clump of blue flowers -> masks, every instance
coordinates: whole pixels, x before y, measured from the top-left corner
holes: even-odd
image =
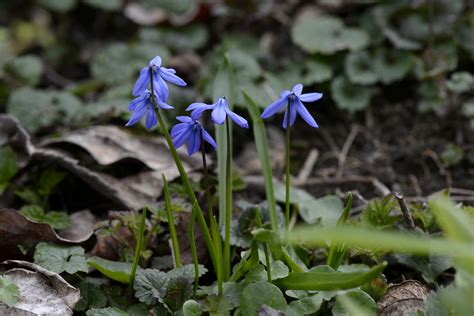
[[[181,122],[175,125],[172,129],[170,134],[173,141],[174,146],[177,148],[181,147],[183,144],[187,143],[188,147],[188,154],[192,155],[198,151],[201,147],[201,141],[205,141],[209,144],[215,149],[218,147],[214,140],[211,136],[201,125],[198,121],[191,117],[187,116],[179,116],[175,118]]]
[[[132,115],[130,119],[126,124],[126,126],[130,126],[135,124],[140,121],[142,117],[146,115],[146,128],[150,129],[157,124],[158,121],[155,110],[153,106],[152,94],[150,90],[146,89],[142,93],[129,104],[128,109],[130,111],[132,111]],[[169,109],[173,109],[173,106],[169,105],[165,102],[160,99],[156,93],[154,93],[154,97],[156,101],[158,107],[166,110]]]

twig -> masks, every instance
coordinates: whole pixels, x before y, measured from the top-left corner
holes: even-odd
[[[389,195],[391,192],[391,190],[386,187],[388,186],[386,186],[376,178],[373,178],[372,183],[375,188],[384,196]]]
[[[305,161],[303,166],[300,171],[295,181],[299,183],[305,183],[308,178],[310,175],[319,157],[319,152],[317,149],[313,148],[308,155],[308,156]]]
[[[342,149],[339,154],[338,170],[336,174],[337,179],[338,178],[342,177],[344,167],[347,156],[350,149],[356,137],[359,132],[359,128],[357,125],[353,125],[349,134],[344,144]]]
[[[403,216],[407,224],[409,229],[413,230],[415,229],[415,225],[412,217],[408,209],[407,205],[403,196],[400,192],[395,192],[395,194],[394,194],[397,200],[401,210]]]

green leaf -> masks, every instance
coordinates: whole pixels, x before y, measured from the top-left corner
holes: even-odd
[[[127,284],[130,282],[130,278],[131,274],[132,264],[128,262],[120,262],[107,260],[102,258],[93,256],[87,260],[87,264],[95,268],[100,272],[109,278],[116,281]],[[138,272],[140,269],[138,266]]]
[[[453,92],[460,93],[471,91],[474,87],[474,78],[472,74],[468,72],[463,71],[460,71],[453,73],[450,78],[446,83],[446,87],[451,91]]]
[[[249,95],[244,90],[243,93],[252,122],[253,133],[258,155],[262,164],[262,168],[264,176],[265,189],[268,206],[268,210],[270,217],[271,226],[274,231],[278,230],[278,222],[273,183],[273,177],[270,162],[268,140],[266,130],[263,122],[260,116],[260,112],[257,105]]]
[[[169,279],[166,286],[166,292],[164,293],[163,300],[167,307],[173,311],[176,312],[182,309],[184,302],[192,298],[193,294],[193,279],[182,276],[170,278]]]
[[[44,213],[44,210],[40,206],[36,205],[29,205],[22,207],[19,211],[22,215],[35,222],[44,223],[48,224],[55,229],[61,230],[66,228],[71,225],[71,220],[67,213],[63,212],[52,211],[50,212]]]
[[[337,228],[325,227],[322,228],[314,227],[312,228],[296,228],[291,232],[287,241],[291,243],[304,243],[311,246],[316,245],[324,245],[328,242],[345,243],[349,246],[361,247],[374,250],[394,251],[404,253],[443,255],[461,258],[474,262],[474,255],[471,250],[472,246],[467,242],[454,241],[441,238],[429,238],[417,235],[407,232],[382,231],[368,228],[344,227],[335,227]]]
[[[383,263],[373,267],[369,270],[364,272],[350,272],[346,273],[340,272],[315,272],[311,271],[307,272],[292,272],[287,277],[280,279],[274,281],[274,284],[283,289],[298,290],[330,291],[354,288],[363,285],[376,277],[384,270],[388,263]]]
[[[76,286],[80,289],[81,299],[74,307],[74,311],[84,311],[89,308],[102,308],[106,306],[107,302],[107,297],[98,285],[86,281],[82,281]]]
[[[89,316],[128,316],[129,314],[115,307],[109,307],[107,308],[95,309],[91,309],[86,312],[86,315]]]
[[[403,79],[410,71],[414,65],[414,60],[413,56],[410,52],[406,51],[397,50],[391,49],[385,49],[381,48],[376,50],[375,54],[372,61],[375,72],[379,80],[385,84],[389,84],[396,81]]]
[[[262,305],[266,305],[275,309],[283,311],[287,308],[287,304],[283,295],[279,288],[274,285],[267,282],[262,281],[255,283],[249,284],[242,292],[241,298],[240,309],[243,316],[250,316],[257,315],[257,312]]]
[[[371,201],[363,212],[360,219],[362,224],[368,226],[381,229],[391,228],[400,218],[400,215],[391,215],[393,210],[398,208],[397,203],[392,195],[389,195],[381,199],[378,198]]]
[[[150,43],[154,43],[162,45],[178,51],[190,51],[202,48],[208,42],[209,35],[205,26],[201,24],[191,24],[191,25],[178,28],[174,27],[168,28],[143,28],[139,30],[139,36],[141,41]]]
[[[323,225],[335,225],[343,209],[342,201],[336,196],[330,195],[320,198],[315,198],[307,192],[301,189],[290,187],[290,202],[297,205],[299,214],[305,222],[310,224],[319,223]],[[285,186],[279,182],[274,182],[275,192],[275,199],[280,202],[285,202]]]
[[[403,254],[393,254],[394,258],[400,263],[409,267],[421,273],[424,280],[428,283],[436,284],[436,280],[441,273],[448,269],[452,267],[452,263],[449,257],[441,256],[415,256]]]
[[[66,124],[77,122],[77,114],[80,110],[82,105],[81,100],[68,92],[49,90],[34,90],[30,88],[22,88],[15,91],[11,94],[7,104],[7,113],[17,117],[22,125],[29,131],[33,133],[37,132],[42,129],[52,126],[59,123]]]
[[[323,301],[322,295],[318,294],[316,295],[311,295],[291,302],[288,307],[285,311],[287,315],[291,316],[295,316],[313,314],[317,312],[320,308]]]
[[[197,301],[193,300],[187,300],[183,305],[183,315],[186,316],[199,316],[202,314],[201,310],[201,306]]]
[[[0,148],[0,197],[4,191],[7,187],[10,181],[18,171],[17,158],[16,154],[11,147],[8,146]]]
[[[150,59],[157,55],[161,56],[163,60],[163,64],[166,65],[166,61],[169,55],[168,51],[161,46],[144,43],[133,44],[129,45],[122,43],[114,43],[107,46],[94,56],[90,64],[90,70],[93,77],[98,80],[109,85],[114,85],[127,82],[134,79],[140,69],[148,65]]]
[[[305,70],[305,74],[303,77],[302,82],[306,85],[311,85],[317,83],[321,83],[327,81],[333,77],[333,71],[329,62],[325,62],[322,58],[313,57],[313,58],[307,60],[304,65]]]
[[[37,264],[50,271],[58,273],[66,272],[70,274],[73,274],[80,271],[87,273],[89,270],[85,259],[84,248],[77,246],[65,246],[42,242],[35,247],[34,262]]]
[[[369,105],[371,98],[373,94],[373,90],[369,87],[358,85],[351,84],[344,76],[339,76],[332,80],[331,85],[331,95],[334,100],[339,108],[349,110],[347,111],[354,112],[364,109]]]
[[[346,28],[341,20],[335,17],[329,16],[321,16],[316,19],[308,16],[304,16],[296,21],[292,28],[291,33],[293,42],[304,50],[309,53],[313,53],[332,54],[345,49],[356,50],[361,49],[368,45],[369,41],[369,37],[363,30],[355,28]]]
[[[418,107],[421,112],[425,112],[431,110],[438,110],[444,107],[445,101],[444,95],[442,90],[438,83],[434,80],[428,80],[430,81],[425,81],[421,83],[418,88],[418,92],[421,98],[420,102],[418,103]]]
[[[42,196],[46,196],[50,195],[54,188],[66,177],[67,173],[62,171],[59,171],[55,169],[51,168],[50,168],[42,172],[38,183],[38,193]]]
[[[6,275],[7,276],[0,276],[0,302],[1,302],[11,307],[15,305],[18,301],[20,294],[19,288],[13,282],[10,276]]]
[[[337,296],[332,312],[334,316],[342,316],[355,315],[362,316],[377,315],[377,307],[375,302],[370,295],[361,290],[353,290],[344,294]]]
[[[39,0],[39,3],[46,8],[60,13],[64,13],[69,11],[73,9],[77,4],[77,0]]]
[[[378,77],[375,71],[372,57],[371,57],[367,51],[360,51],[358,52],[354,52],[347,55],[345,61],[345,70],[348,77],[351,82],[357,84],[369,85],[377,82]]]
[[[162,302],[162,298],[166,291],[166,287],[169,279],[165,273],[160,271],[156,269],[143,269],[145,270],[138,271],[136,277],[134,285],[135,292],[135,296],[139,299],[139,301],[147,304],[148,305],[154,305],[158,303],[158,302]]]
[[[109,0],[105,1],[101,0],[83,0],[83,2],[90,6],[107,11],[118,11],[121,9],[122,5],[122,0]]]
[[[248,282],[256,282],[263,281],[267,280],[267,274],[266,274],[264,266],[260,264],[258,264],[252,266],[247,273],[244,279]]]
[[[278,260],[273,260],[270,265],[271,273],[272,280],[280,279],[285,277],[289,275],[289,269],[282,261]]]
[[[36,86],[40,81],[43,71],[43,65],[40,58],[34,55],[24,55],[13,59],[6,64],[6,70],[11,74],[18,80],[23,83],[30,86]]]
[[[347,247],[343,244],[337,244],[331,243],[328,248],[328,252],[326,262],[327,266],[328,265],[334,269],[338,269],[343,259],[347,253]],[[348,199],[343,211],[337,222],[337,226],[345,225],[349,217],[352,206],[353,196],[350,191],[348,194]]]
[[[446,147],[443,152],[442,152],[440,157],[443,163],[448,166],[453,166],[457,164],[463,159],[464,155],[464,150],[460,147],[450,143]]]

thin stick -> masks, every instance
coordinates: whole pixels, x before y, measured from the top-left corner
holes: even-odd
[[[304,184],[309,177],[317,161],[319,156],[319,152],[317,149],[313,148],[308,155],[297,177],[296,182]]]
[[[227,146],[226,169],[226,207],[225,230],[225,237],[223,265],[223,276],[225,281],[229,280],[230,276],[230,267],[231,263],[230,248],[230,232],[232,216],[232,164],[231,166],[232,160],[231,136],[230,133],[230,122],[228,118],[226,118],[226,126]]]
[[[338,178],[342,177],[345,163],[347,156],[352,145],[356,137],[359,132],[359,127],[356,125],[354,125],[351,130],[350,133],[347,138],[339,155],[338,164],[338,170],[336,174],[337,179]]]
[[[406,203],[404,197],[401,193],[397,192],[396,191],[395,196],[396,198],[400,207],[402,214],[407,224],[409,229],[413,230],[416,228],[412,217],[410,213]]]
[[[140,257],[143,244],[145,227],[146,215],[148,207],[149,206],[145,206],[143,209],[139,230],[138,239],[136,246],[134,258],[131,271],[129,287],[129,292],[132,293],[136,272]]]
[[[167,180],[164,174],[162,174],[163,182],[163,189],[165,201],[165,207],[167,215],[168,223],[172,247],[172,252],[176,267],[180,267],[182,265],[181,262],[179,244],[174,223],[174,219],[171,210],[171,204],[170,197]]]

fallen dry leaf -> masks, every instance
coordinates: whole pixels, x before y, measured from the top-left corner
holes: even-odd
[[[383,316],[396,315],[403,315],[408,314],[417,310],[424,310],[425,303],[428,293],[427,287],[415,280],[408,280],[398,284],[390,285],[386,294],[377,304],[378,314]]]
[[[71,226],[63,230],[58,233],[60,237],[70,240],[77,241],[84,241],[89,239],[93,235],[95,226],[98,222],[98,219],[88,210],[84,210],[82,211],[76,212],[70,215],[71,222]]]
[[[10,260],[1,263],[7,267],[14,266],[14,267],[2,273],[11,277],[15,285],[18,286],[20,294],[18,301],[14,307],[8,307],[0,304],[0,314],[13,316],[24,315],[73,315],[72,309],[80,299],[80,291],[69,284],[58,274],[47,270],[35,264],[23,261]]]

